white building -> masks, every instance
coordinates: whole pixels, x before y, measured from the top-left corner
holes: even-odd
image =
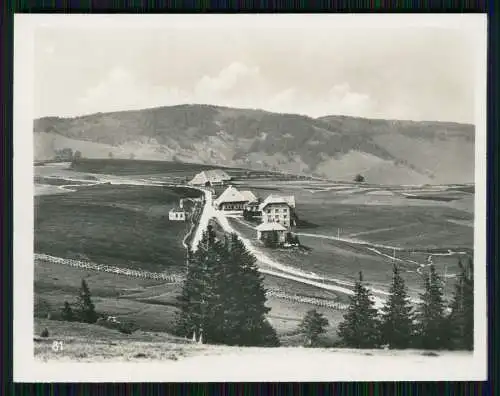
[[[194,176],[192,180],[188,182],[188,185],[209,187],[210,186],[220,186],[225,184],[232,179],[227,173],[221,170],[209,170],[207,171],[203,171]]]
[[[169,212],[169,220],[174,221],[185,221],[186,219],[186,213],[183,209],[179,208],[172,208]]]
[[[262,223],[278,223],[289,229],[293,224],[292,214],[295,208],[295,200],[294,196],[283,196],[269,195],[259,206],[259,210],[262,215]]]

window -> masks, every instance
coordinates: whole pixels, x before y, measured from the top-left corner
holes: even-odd
[[[267,213],[270,214],[271,212],[270,208],[269,210],[268,208]]]
[[[283,218],[286,219],[287,217],[286,213],[284,216],[283,214]]]
[[[287,213],[287,208],[283,208],[283,212],[286,213]]]

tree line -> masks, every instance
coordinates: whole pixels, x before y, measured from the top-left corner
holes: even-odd
[[[394,264],[390,294],[385,304],[379,312],[375,307],[370,291],[364,286],[361,272],[355,286],[355,292],[350,300],[350,304],[343,321],[338,328],[338,334],[341,338],[343,346],[357,348],[372,348],[387,347],[391,349],[450,349],[473,350],[474,315],[473,260],[469,257],[465,262],[459,261],[459,271],[451,304],[446,303],[443,296],[443,283],[434,266],[430,266],[423,279],[424,291],[420,296],[420,303],[415,308],[410,301],[407,288],[398,268]]]

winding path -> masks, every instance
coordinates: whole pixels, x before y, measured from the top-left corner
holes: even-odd
[[[353,294],[352,290],[344,287],[322,283],[326,280],[336,282],[336,279],[323,277],[311,272],[308,273],[280,263],[266,255],[254,246],[251,241],[243,236],[230,225],[224,213],[217,210],[213,207],[212,200],[212,193],[208,190],[201,188],[197,188],[205,193],[205,204],[198,228],[194,237],[192,247],[194,252],[197,248],[199,242],[211,219],[215,219],[227,233],[235,233],[243,243],[249,252],[253,254],[259,262],[272,268],[273,270],[259,268],[259,271],[263,273],[315,286],[321,289],[343,293],[349,295]],[[373,300],[377,308],[381,308],[386,300],[377,296],[373,296]],[[390,294],[382,290],[370,288],[372,292],[381,295],[386,296]]]

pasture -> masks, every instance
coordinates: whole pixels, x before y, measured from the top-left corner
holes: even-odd
[[[35,267],[35,313],[38,317],[37,321],[43,320],[49,312],[52,318],[58,318],[65,302],[74,303],[82,280],[85,279],[89,287],[97,312],[117,317],[118,320],[130,321],[136,324],[142,332],[173,333],[178,308],[176,298],[181,290],[181,284],[170,284],[155,280],[131,278],[121,275],[91,271],[38,260]],[[287,337],[296,333],[296,328],[302,317],[308,309],[316,308],[327,316],[331,322],[332,326],[336,326],[343,313],[332,309],[317,307],[307,304],[270,297],[266,305],[270,307],[271,311],[268,316],[280,337]],[[297,288],[292,292],[303,295],[333,299],[332,293],[318,291],[313,287],[297,283]],[[284,290],[291,290],[285,280],[266,276],[264,284],[266,288],[277,287]],[[76,324],[54,321],[49,321],[55,328],[74,329]],[[335,340],[335,327],[331,327],[328,339]],[[140,339],[141,332],[135,333],[131,340]],[[115,331],[119,339],[127,336]],[[105,329],[96,333],[107,332],[112,330]],[[288,340],[287,345],[293,344],[292,340]],[[52,327],[47,327],[52,335]]]
[[[57,195],[45,195],[35,197],[35,252],[70,258],[86,258],[98,263],[163,272],[167,268],[183,267],[185,252],[181,241],[190,228],[189,222],[174,222],[168,220],[168,211],[184,197],[199,197],[199,192],[193,189],[158,186],[123,185],[97,185],[76,188],[76,192]]]

